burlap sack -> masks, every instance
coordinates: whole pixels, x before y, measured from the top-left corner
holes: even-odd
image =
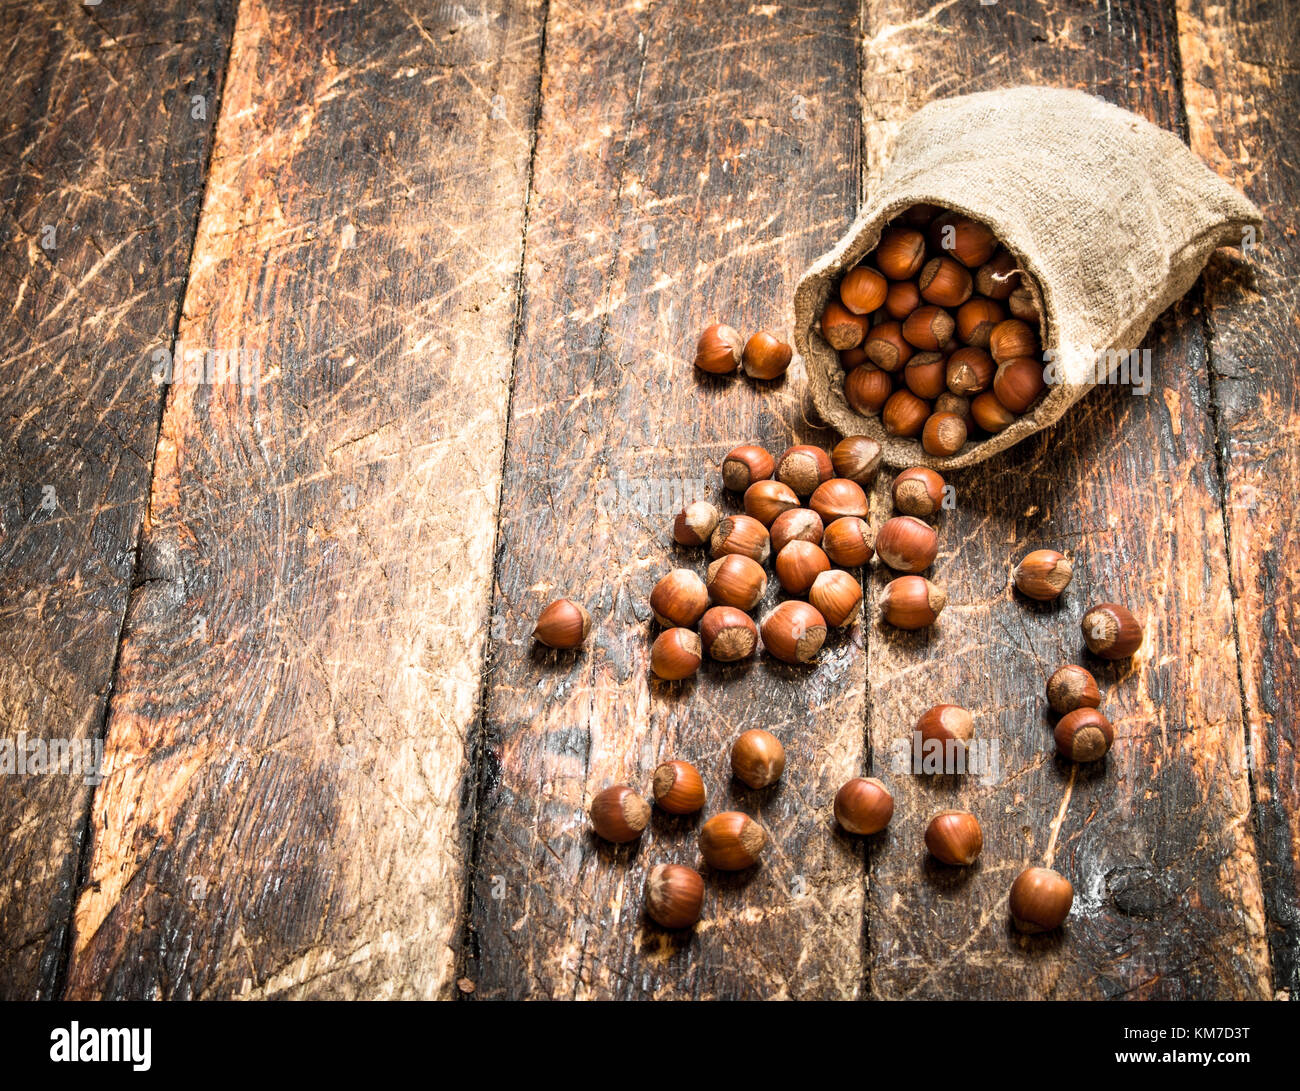
[[[1153,320],[1190,288],[1217,246],[1242,244],[1244,228],[1261,223],[1258,209],[1201,163],[1177,137],[1124,110],[1082,92],[1039,87],[1022,87],[941,100],[921,108],[901,128],[894,156],[846,236],[803,275],[795,292],[794,345],[805,360],[812,402],[823,420],[844,434],[866,434],[882,443],[886,465],[955,468],[980,462],[1054,422],[1107,372],[1117,353],[1137,349]],[[845,401],[839,356],[820,335],[818,316],[841,275],[874,248],[886,223],[907,207],[931,203],[974,217],[990,227],[1036,284],[1045,357],[1053,364],[1055,384],[1032,410],[992,438],[972,438],[956,456],[937,459],[924,454],[919,441],[886,436],[878,417],[859,416]]]

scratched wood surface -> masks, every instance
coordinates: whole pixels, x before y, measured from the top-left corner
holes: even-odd
[[[1296,287],[1300,272],[1300,169],[1295,150],[1300,136],[1300,80],[1292,49],[1300,34],[1300,16],[1293,5],[1270,3],[1207,4],[1180,0],[1177,11],[1191,147],[1220,173],[1242,187],[1264,212],[1265,226],[1248,266],[1216,261],[1215,275],[1205,278],[1217,436],[1222,452],[1230,563],[1242,682],[1276,989],[1300,997],[1300,764],[1297,760],[1295,710],[1300,684],[1297,649],[1300,602],[1300,527],[1294,498],[1300,493],[1300,388],[1295,379],[1300,340],[1296,314]]]
[[[151,377],[151,353],[169,345],[175,329],[203,188],[204,173],[233,12],[228,2],[87,6],[70,1],[56,4],[0,4],[0,388],[0,737],[15,747],[35,740],[88,742],[100,736],[148,491],[162,393]],[[80,775],[4,776],[0,809],[0,998],[49,997],[58,987],[92,789]]]
[[[840,0],[729,9],[665,0],[612,10],[598,3],[331,5],[234,0],[144,22],[114,6],[0,4],[0,65],[13,91],[0,105],[6,311],[0,316],[0,731],[108,739],[103,784],[32,777],[0,793],[0,995],[94,997],[1260,997],[1294,994],[1300,949],[1295,704],[1296,168],[1295,14],[1275,3]],[[1098,388],[1061,425],[955,480],[959,504],[939,521],[951,605],[933,634],[901,637],[874,617],[831,641],[816,668],[709,666],[680,686],[650,680],[648,591],[662,571],[705,560],[668,542],[670,516],[696,494],[718,499],[717,460],[735,442],[831,441],[805,414],[800,369],[774,386],[699,379],[688,364],[696,332],[711,320],[786,330],[794,280],[842,232],[904,119],[931,98],[1028,81],[1089,89],[1172,130],[1262,206],[1268,223],[1248,266],[1226,256],[1151,331],[1153,393]],[[695,821],[655,819],[637,847],[612,850],[588,834],[584,807],[606,783],[637,783],[670,755],[701,765],[712,811],[738,806],[762,820],[774,842],[753,874],[710,878],[704,920],[688,938],[659,931],[640,912],[644,871],[660,861],[696,862]],[[1101,769],[1074,771],[1054,759],[1041,687],[1055,665],[1073,659],[1097,669],[1120,740]],[[920,778],[894,767],[894,743],[939,699],[970,703],[1000,759],[989,781]],[[1027,940],[1008,929],[1004,894],[1019,867],[1045,859],[1075,880],[1077,910],[1063,934]],[[891,831],[864,844],[836,833],[827,806],[839,782],[868,768],[891,783],[900,806]],[[1147,621],[1147,646],[1131,664],[1103,668],[1082,650],[1077,618],[1097,598],[1129,600]],[[934,809],[972,806],[988,836],[982,864],[959,876],[926,862],[919,835]],[[182,380],[160,393],[147,354],[177,332],[193,351],[244,354],[253,383]],[[1077,578],[1058,607],[1027,606],[1005,590],[1011,562],[1046,544],[1074,553]],[[779,788],[749,793],[728,777],[728,743],[751,725],[776,731],[791,757]],[[537,608],[561,592],[587,600],[597,624],[585,652],[557,656],[528,639]],[[72,224],[53,252],[38,245],[45,222]],[[888,517],[888,474],[872,494],[873,523]],[[209,94],[207,120],[190,118],[190,94]]]

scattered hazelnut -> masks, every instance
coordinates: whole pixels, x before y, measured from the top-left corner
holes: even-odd
[[[675,519],[673,537],[677,543],[686,546],[700,546],[708,542],[721,517],[716,507],[707,501],[696,501],[687,506]]]
[[[818,545],[801,539],[790,542],[777,554],[774,567],[782,587],[791,594],[805,594],[818,575],[831,567],[828,557]]]
[[[822,549],[835,564],[850,568],[867,564],[874,553],[873,538],[869,526],[861,517],[847,517],[833,521],[827,526],[822,538]]]
[[[890,280],[906,280],[918,274],[925,260],[926,246],[924,234],[917,230],[905,227],[891,227],[884,230],[876,249],[876,265]]]
[[[695,366],[706,373],[722,375],[734,372],[739,365],[744,341],[736,330],[726,324],[716,324],[707,328],[700,337],[696,348]]]
[[[1046,687],[1049,706],[1057,713],[1062,715],[1083,707],[1100,708],[1101,696],[1094,676],[1082,666],[1070,664],[1058,668],[1049,679]]]
[[[709,606],[709,596],[705,584],[695,572],[688,569],[674,569],[657,582],[650,595],[650,605],[655,619],[660,626],[694,628]]]
[[[749,787],[755,789],[762,789],[775,783],[783,773],[785,765],[785,751],[780,741],[771,733],[761,729],[752,729],[739,736],[731,748],[731,763],[734,775]]]
[[[894,392],[887,400],[881,411],[881,419],[886,432],[892,435],[903,437],[915,437],[920,435],[930,414],[930,408],[927,402],[903,388]]]
[[[896,627],[907,630],[916,630],[933,624],[946,605],[947,597],[945,589],[917,575],[905,575],[894,580],[885,587],[879,599],[882,614],[885,620]]]
[[[702,661],[702,647],[699,635],[688,628],[670,628],[663,631],[655,640],[651,649],[651,669],[656,676],[667,681],[679,681],[695,673]]]
[[[759,521],[748,515],[735,515],[723,519],[715,530],[711,540],[711,554],[715,558],[729,554],[737,554],[749,557],[760,563],[766,562],[770,554],[770,544],[767,528]]]
[[[886,521],[877,532],[874,545],[877,556],[889,567],[900,572],[919,573],[932,565],[937,555],[938,547],[938,537],[933,527],[917,518],[910,516],[896,516]]]
[[[872,328],[867,335],[863,345],[865,353],[870,361],[884,372],[895,372],[901,369],[914,352],[913,345],[904,337],[902,325],[896,321],[886,321]]]
[[[973,863],[981,853],[983,845],[982,830],[978,821],[970,812],[958,810],[944,810],[932,819],[925,832],[925,841],[928,851],[940,861],[953,866],[967,866]]]
[[[826,623],[821,614],[809,604],[796,600],[788,600],[781,603],[766,616],[760,628],[765,648],[778,659],[793,664],[805,663],[814,658],[824,642],[826,634]]]
[[[750,557],[738,554],[728,554],[712,562],[707,569],[706,587],[710,598],[715,604],[737,608],[741,610],[750,610],[760,601],[766,590],[767,576],[763,566]]]
[[[1034,550],[1025,556],[1014,568],[1012,574],[1014,584],[1021,593],[1037,601],[1053,601],[1063,592],[1070,582],[1072,575],[1072,565],[1068,558],[1053,549]]]
[[[583,607],[568,599],[559,599],[548,605],[539,616],[533,634],[535,639],[548,647],[565,650],[575,648],[581,645],[590,631],[591,617]]]
[[[681,815],[694,813],[702,809],[705,803],[705,790],[701,776],[695,766],[685,761],[675,760],[662,763],[655,769],[652,780],[652,791],[656,802],[665,812]]]
[[[604,789],[594,797],[589,810],[593,828],[599,837],[614,843],[627,843],[639,837],[647,825],[650,815],[650,805],[626,785],[616,785]]]
[[[701,914],[705,889],[702,877],[692,868],[681,865],[656,865],[647,874],[644,897],[646,913],[658,925],[671,930],[688,928],[697,922]]]
[[[864,416],[878,415],[893,391],[893,385],[888,373],[874,366],[857,368],[847,374],[844,381],[844,392],[846,401],[854,411]]]
[[[882,449],[879,443],[870,437],[858,435],[846,437],[837,443],[831,452],[831,459],[834,471],[838,477],[845,478],[865,487],[871,484],[877,476],[882,457]]]
[[[800,497],[809,497],[820,483],[833,477],[833,469],[829,456],[821,448],[809,445],[795,445],[786,450],[776,464],[775,473],[777,479],[787,485]]]
[[[944,704],[935,706],[924,713],[916,726],[924,741],[937,740],[944,743],[954,741],[967,744],[973,736],[973,719],[971,713],[961,706]]]
[[[773,456],[761,447],[753,445],[741,445],[729,452],[722,465],[722,474],[725,487],[729,490],[742,493],[756,481],[766,479],[771,477],[775,467]]]
[[[1054,733],[1054,737],[1058,752],[1064,757],[1075,762],[1093,762],[1103,757],[1113,743],[1114,737],[1113,728],[1108,719],[1096,708],[1082,707],[1064,715],[1057,723]]]
[[[809,505],[821,518],[825,524],[846,516],[867,517],[868,507],[866,495],[860,485],[846,478],[832,478],[819,485],[810,498]]]
[[[944,497],[945,483],[941,475],[928,467],[913,467],[904,470],[896,478],[893,485],[893,497],[896,508],[907,515],[926,517],[933,515],[940,509]]]
[[[887,826],[894,812],[894,801],[892,795],[881,781],[875,778],[854,778],[845,783],[837,792],[834,801],[834,814],[837,822],[847,832],[859,835],[871,835],[879,832]]]
[[[833,569],[819,574],[808,591],[808,601],[821,614],[830,627],[840,627],[852,620],[862,599],[862,590],[858,581],[843,569]]]
[[[884,304],[889,286],[885,277],[878,271],[868,266],[858,266],[844,275],[840,285],[840,300],[847,309],[856,314],[865,315],[875,311]]]
[[[1015,927],[1021,932],[1031,934],[1054,930],[1064,922],[1072,908],[1073,890],[1071,883],[1056,871],[1041,867],[1030,867],[1021,872],[1012,884],[1009,899],[1009,908]]]
[[[766,526],[770,526],[777,516],[784,512],[800,506],[799,499],[790,487],[779,481],[770,479],[753,483],[744,493],[743,503],[746,513]]]
[[[1102,603],[1091,608],[1082,618],[1081,626],[1084,639],[1090,651],[1103,658],[1114,660],[1130,657],[1142,643],[1142,630],[1133,614],[1124,606],[1113,603]]]
[[[713,660],[721,662],[734,662],[747,658],[755,652],[758,640],[757,628],[751,618],[740,609],[728,606],[715,606],[705,612],[700,624],[700,636],[703,649]]]
[[[935,351],[946,345],[954,333],[955,325],[953,318],[945,309],[931,305],[925,305],[912,312],[904,322],[902,328],[903,336],[908,343],[920,350]]]
[[[768,838],[762,827],[747,815],[740,812],[724,812],[710,818],[700,830],[699,845],[705,861],[714,869],[726,871],[742,870],[756,864]]]
[[[963,418],[955,414],[935,412],[928,417],[922,432],[922,447],[928,454],[938,457],[951,456],[960,451],[967,439],[967,426]]]
[[[815,511],[804,508],[796,508],[784,512],[775,519],[770,529],[771,549],[778,555],[783,548],[793,540],[802,540],[817,543],[821,541],[824,530],[823,520]]]
[[[853,313],[836,300],[829,300],[824,307],[821,318],[821,327],[823,335],[828,343],[837,350],[847,350],[861,345],[870,327],[870,321],[866,316]]]
[[[752,336],[745,345],[742,355],[742,365],[745,372],[751,378],[762,380],[770,380],[778,378],[786,372],[792,359],[792,347],[768,331],[760,331]]]
[[[963,265],[947,257],[935,257],[926,263],[919,274],[918,283],[922,297],[929,303],[950,308],[958,308],[970,298],[973,290],[973,281],[970,271]]]

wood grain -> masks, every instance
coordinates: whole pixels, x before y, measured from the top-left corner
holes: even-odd
[[[149,5],[0,4],[0,273],[4,302],[0,323],[0,737],[13,749],[76,743],[78,754],[100,737],[146,500],[163,392],[151,379],[151,352],[169,346],[175,331],[233,16],[229,2]],[[57,989],[92,790],[78,766],[62,772],[3,776],[0,807],[0,998],[45,998]]]
[[[515,387],[497,570],[496,626],[484,744],[484,779],[468,973],[479,997],[852,997],[861,985],[862,848],[832,831],[827,807],[836,785],[862,768],[864,663],[859,629],[834,639],[815,668],[786,668],[766,657],[742,666],[707,665],[693,681],[664,685],[648,676],[649,589],[672,566],[704,569],[703,553],[673,549],[667,533],[674,513],[697,494],[718,497],[720,459],[734,443],[754,440],[782,450],[793,438],[827,440],[802,419],[803,372],[771,386],[696,377],[691,362],[699,330],[721,318],[746,331],[787,327],[794,279],[853,216],[859,185],[855,6],[841,3],[732,9],[668,2],[616,10],[594,3],[551,5],[526,266],[524,322]],[[709,877],[704,918],[692,935],[668,934],[647,922],[640,908],[645,871],[660,861],[698,862],[695,819],[656,818],[636,846],[614,849],[593,839],[585,812],[595,792],[623,780],[646,792],[656,763],[674,757],[698,763],[710,791],[706,813],[740,808],[758,817],[773,839],[764,862],[750,874]],[[736,734],[759,725],[781,736],[790,759],[780,786],[761,792],[742,791],[730,776],[727,753]],[[528,636],[540,607],[560,594],[586,601],[596,620],[583,652],[562,656],[535,648]]]
[[[1300,272],[1300,170],[1294,150],[1300,140],[1300,85],[1292,48],[1300,33],[1300,20],[1293,5],[1258,3],[1207,4],[1180,0],[1177,11],[1191,147],[1225,177],[1239,185],[1262,209],[1267,223],[1247,262],[1220,261],[1206,284],[1210,358],[1220,447],[1227,484],[1228,539],[1255,798],[1277,991],[1300,997],[1300,779],[1295,720],[1300,677],[1297,631],[1300,625],[1300,527],[1294,499],[1300,491],[1300,387],[1295,379],[1300,337],[1296,322],[1295,286]]]
[[[898,807],[885,844],[873,854],[868,922],[873,997],[1259,998],[1269,996],[1269,966],[1251,815],[1206,353],[1194,294],[1163,317],[1146,340],[1153,357],[1153,388],[1145,398],[1115,385],[1095,389],[1060,425],[954,480],[958,506],[942,519],[937,575],[949,584],[950,606],[932,633],[908,637],[874,624],[868,633],[871,742],[877,765],[934,702],[964,703],[978,713],[977,732],[1000,746],[1000,770],[989,779],[893,775]],[[1175,30],[1170,9],[1158,3],[1128,3],[1093,9],[1027,2],[938,5],[869,0],[864,7],[864,101],[868,112],[869,166],[877,165],[902,119],[933,97],[1031,82],[1085,88],[1176,131],[1181,121]],[[1056,665],[1081,661],[1097,673],[1117,735],[1115,749],[1099,767],[1073,768],[1055,757],[1042,687]],[[1006,908],[1007,887],[1022,867],[1050,860],[1074,882],[1075,910],[1063,933],[1025,939],[1012,932]],[[1145,645],[1130,663],[1106,667],[1083,650],[1078,621],[1090,602],[1127,601],[1145,622]],[[987,842],[978,866],[956,871],[928,860],[921,836],[931,814],[956,805],[978,813]],[[1057,605],[1045,607],[1019,600],[1007,589],[1010,566],[1028,550],[1049,545],[1075,556],[1075,581]]]
[[[130,602],[116,694],[109,710],[107,774],[96,796],[90,880],[77,906],[70,997],[431,997],[449,994],[464,891],[460,797],[469,725],[479,692],[540,41],[538,7],[512,3],[495,12],[461,6],[269,4],[248,0],[239,6],[228,82],[180,335],[196,352],[248,352],[255,382],[177,381],[168,398],[143,545],[142,584]]]

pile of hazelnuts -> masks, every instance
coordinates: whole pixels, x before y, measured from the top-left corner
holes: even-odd
[[[859,415],[880,417],[884,430],[893,437],[920,438],[924,450],[935,457],[957,455],[974,429],[989,435],[1002,431],[1046,392],[1037,306],[1017,262],[988,227],[968,217],[930,205],[916,205],[886,226],[875,250],[840,279],[837,294],[827,301],[820,318],[822,336],[837,352],[844,372],[844,398]]]

